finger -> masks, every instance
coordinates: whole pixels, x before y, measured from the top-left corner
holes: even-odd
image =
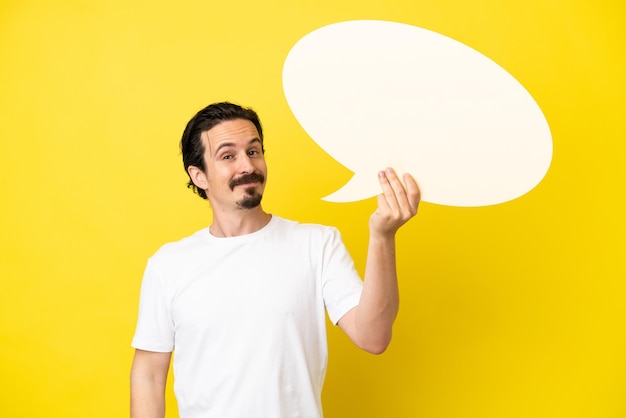
[[[396,196],[400,198],[399,200],[403,200],[402,197],[406,195],[405,187],[393,168],[386,168],[385,172],[390,183],[393,189]]]
[[[393,195],[398,208],[402,213],[404,217],[409,216],[409,217],[414,215],[414,205],[412,205],[407,194],[407,191],[405,186],[393,169],[390,168],[386,169],[386,174],[389,180],[391,186],[393,190]]]
[[[406,173],[402,175],[403,177],[408,203],[413,213],[416,213],[421,199],[421,191],[417,182],[410,174]]]
[[[390,210],[387,200],[384,195],[385,194],[379,194],[377,197],[378,208],[379,212],[377,213],[388,213]]]
[[[380,184],[382,189],[382,195],[386,203],[386,207],[391,210],[397,210],[398,206],[398,203],[396,198],[394,189],[390,180],[391,176],[386,173],[388,169],[384,171],[380,171],[378,175]]]

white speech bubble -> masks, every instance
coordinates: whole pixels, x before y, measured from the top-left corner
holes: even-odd
[[[364,20],[337,23],[317,29],[300,39],[289,52],[283,67],[283,87],[287,101],[299,123],[315,142],[338,161],[355,173],[348,183],[324,200],[336,202],[357,201],[381,193],[376,173],[387,165],[411,174],[419,181],[423,201],[450,206],[485,206],[509,201],[526,193],[536,186],[546,174],[552,158],[552,142],[549,126],[537,103],[519,82],[498,64],[466,45],[437,33],[410,25],[385,21]]]

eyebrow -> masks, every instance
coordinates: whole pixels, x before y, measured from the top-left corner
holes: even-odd
[[[230,142],[224,142],[218,146],[213,154],[213,155],[217,155],[220,150],[224,148],[230,147],[234,147],[235,145],[234,143]],[[259,137],[255,137],[248,142],[248,146],[254,143],[259,143],[262,147],[262,142]]]

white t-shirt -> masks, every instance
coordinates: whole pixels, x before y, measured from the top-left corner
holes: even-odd
[[[268,225],[254,233],[237,237],[219,238],[212,236],[207,228],[177,242],[166,244],[148,261],[142,285],[137,327],[132,346],[139,349],[160,352],[174,351],[174,388],[181,418],[241,418],[322,417],[321,392],[327,364],[325,307],[332,322],[336,324],[342,316],[359,302],[362,284],[338,231],[331,227],[298,223],[273,216]]]

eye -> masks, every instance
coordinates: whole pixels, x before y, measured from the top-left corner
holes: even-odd
[[[229,160],[233,158],[233,156],[229,154],[226,154],[222,156],[222,159],[225,160]]]
[[[248,152],[249,157],[250,156],[258,156],[260,154],[258,150],[254,149],[250,150]]]

